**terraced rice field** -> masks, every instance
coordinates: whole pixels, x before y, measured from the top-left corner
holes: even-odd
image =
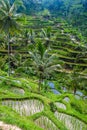
[[[87,125],[78,119],[72,116],[62,113],[60,113],[56,111],[55,113],[55,117],[59,120],[65,125],[68,130],[87,130]]]
[[[2,101],[2,105],[10,107],[17,112],[20,113],[21,117],[22,115],[29,116],[42,111],[44,110],[44,106],[42,102],[36,99],[28,99],[30,100],[26,99],[28,100],[4,100]]]
[[[41,117],[36,120],[35,119],[35,124],[36,124],[45,130],[59,130],[53,122],[46,117],[45,116],[41,116]]]

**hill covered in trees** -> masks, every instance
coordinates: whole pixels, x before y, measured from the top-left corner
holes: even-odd
[[[57,17],[61,17],[67,20],[69,24],[71,24],[75,27],[86,37],[87,37],[87,1],[85,0],[74,0],[76,1],[70,0],[22,0],[24,4],[25,8],[26,9],[21,8],[23,9],[19,9],[27,14],[31,15],[35,15],[46,9],[50,11],[51,15]],[[11,0],[12,3],[13,0]]]

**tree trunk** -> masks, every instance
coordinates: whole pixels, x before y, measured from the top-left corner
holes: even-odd
[[[39,77],[38,88],[39,93],[41,89],[41,84],[43,81],[42,74],[40,73]]]
[[[38,86],[38,90],[40,93],[41,85],[41,79],[39,79]]]
[[[10,36],[9,33],[7,37],[8,47],[8,76],[10,76],[10,44],[9,39],[10,41]]]
[[[74,87],[74,96],[76,93],[76,87]]]

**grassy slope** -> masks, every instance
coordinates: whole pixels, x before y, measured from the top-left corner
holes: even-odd
[[[49,105],[52,101],[53,103],[58,101],[63,103],[65,104],[67,108],[66,110],[56,108],[58,109],[58,111],[72,115],[78,118],[84,122],[87,123],[87,118],[86,114],[80,112],[73,107],[71,106],[71,102],[75,103],[76,101],[76,100],[72,94],[70,94],[66,93],[61,95],[56,96],[50,92],[45,93],[43,92],[40,94],[33,92],[33,90],[37,90],[37,83],[35,82],[31,79],[25,80],[26,79],[17,78],[18,81],[20,81],[20,85],[18,84],[15,85],[13,82],[13,80],[16,80],[16,78],[10,77],[11,78],[4,76],[5,78],[4,82],[1,77],[0,80],[1,80],[0,87],[0,100],[8,98],[11,99],[23,99],[30,98],[28,99],[35,98],[41,100],[44,104],[44,111],[43,111],[40,113],[34,114],[33,116],[27,117],[23,116],[21,119],[21,117],[18,113],[12,110],[11,108],[0,105],[0,120],[2,120],[6,122],[7,123],[14,124],[18,126],[24,130],[41,130],[43,129],[35,125],[33,121],[42,115],[44,115],[46,116],[53,121],[56,126],[62,130],[63,130],[67,129],[62,125],[62,123],[56,119]],[[25,91],[25,93],[22,97],[22,95],[13,93],[10,88],[12,87],[13,86],[20,88],[20,87],[24,89]],[[64,97],[69,97],[70,99],[70,103],[65,103],[67,102],[63,101]],[[6,81],[10,81],[11,82],[6,82]],[[82,110],[84,106],[85,107],[84,105],[82,108]],[[28,87],[29,86],[31,87]],[[83,104],[83,101],[82,102]]]

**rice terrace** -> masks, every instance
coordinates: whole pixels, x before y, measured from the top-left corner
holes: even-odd
[[[0,130],[87,130],[87,0],[0,0]]]

